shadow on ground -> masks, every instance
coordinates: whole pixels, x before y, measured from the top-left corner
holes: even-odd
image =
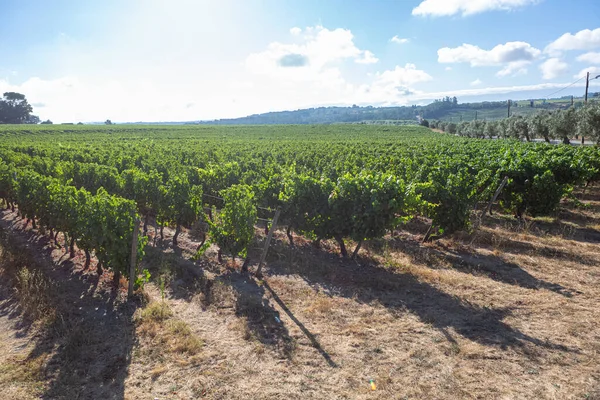
[[[35,332],[33,347],[25,361],[43,358],[45,362],[40,373],[45,384],[41,399],[124,399],[124,384],[134,342],[134,329],[132,318],[136,305],[123,303],[117,289],[107,281],[99,285],[101,279],[109,279],[106,275],[98,277],[96,273],[78,270],[68,257],[62,257],[58,264],[53,263],[52,252],[55,248],[48,238],[31,231],[11,231],[9,249],[23,257],[28,257],[28,267],[39,270],[49,282],[55,282],[51,287],[51,307],[55,316]],[[10,317],[14,319],[17,334],[25,334],[32,326],[32,320],[28,319],[25,311],[14,298],[1,312],[11,312]],[[6,231],[8,225],[5,214],[1,224]]]
[[[423,246],[417,241],[405,238],[394,238],[386,242],[390,247],[410,256],[413,261],[418,264],[426,263],[429,268],[437,268],[446,263],[450,264],[452,269],[478,276],[484,276],[495,281],[528,289],[538,290],[543,289],[549,290],[567,297],[572,296],[578,292],[558,284],[549,282],[535,277],[517,264],[508,262],[497,256],[454,251],[444,247],[441,243],[436,245],[444,250],[429,246]],[[519,243],[524,247],[531,246],[527,243],[511,241],[512,244]],[[592,265],[596,262],[586,260]]]
[[[397,315],[408,312],[418,316],[422,321],[431,325],[443,332],[450,328],[463,337],[487,346],[498,346],[504,349],[509,347],[518,348],[528,344],[544,348],[565,351],[576,351],[560,344],[538,339],[506,324],[502,321],[511,313],[511,309],[498,309],[478,306],[446,293],[430,284],[420,281],[412,274],[396,269],[380,267],[375,260],[363,258],[358,262],[324,261],[330,257],[329,253],[315,249],[309,245],[297,250],[297,262],[271,262],[268,275],[299,275],[313,287],[317,287],[327,294],[345,297],[366,304],[378,302]],[[521,270],[520,274],[511,274],[517,282],[524,286],[533,286],[546,285]],[[512,280],[501,272],[496,279]],[[419,242],[414,242],[413,246],[418,246]],[[507,274],[511,267],[506,267]]]
[[[251,276],[247,273],[235,271],[231,271],[223,276],[218,278],[221,282],[225,282],[233,288],[236,296],[235,315],[244,319],[246,326],[246,335],[249,335],[262,343],[274,349],[283,358],[291,359],[295,344],[290,336],[287,328],[282,320],[279,312],[271,305],[269,300],[266,295],[265,285],[258,282]]]
[[[193,261],[180,257],[166,248],[149,247],[145,250],[150,260],[151,273],[156,277],[162,275],[167,282],[170,297],[192,301],[200,295],[201,304],[205,307],[215,306],[226,307],[230,301],[236,316],[243,321],[246,340],[256,340],[270,349],[283,359],[291,359],[296,345],[295,340],[290,336],[288,328],[280,313],[271,300],[287,315],[306,337],[311,344],[331,367],[337,367],[336,363],[322,347],[318,340],[292,312],[266,280],[258,280],[247,272],[243,272],[238,268],[226,267],[227,263],[218,267],[203,260]],[[254,260],[258,259],[259,253],[252,251],[251,255]],[[261,243],[255,243],[255,248]],[[168,276],[169,271],[173,274]]]

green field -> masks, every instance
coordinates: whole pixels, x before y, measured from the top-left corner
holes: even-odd
[[[127,265],[122,260],[136,215],[174,228],[179,232],[204,219],[203,209],[225,207],[219,225],[211,225],[211,240],[220,245],[225,253],[244,256],[252,235],[244,227],[253,226],[266,210],[282,209],[282,222],[298,233],[317,240],[332,238],[338,242],[345,256],[344,239],[359,242],[380,237],[408,218],[420,216],[432,219],[433,232],[446,233],[469,228],[471,211],[478,202],[487,200],[505,176],[511,178],[502,195],[502,204],[520,216],[524,213],[536,215],[551,213],[571,186],[598,178],[598,149],[580,149],[503,141],[477,141],[438,134],[418,126],[353,125],[221,126],[5,126],[1,128],[0,196],[8,203],[17,203],[28,218],[38,220],[50,230],[70,231],[73,242],[103,256],[106,264],[125,274]],[[104,237],[89,237],[93,231],[119,216],[123,216],[121,225],[104,229]],[[70,220],[64,220],[65,210],[78,208]]]

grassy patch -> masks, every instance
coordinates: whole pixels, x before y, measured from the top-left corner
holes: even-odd
[[[25,314],[32,319],[36,320],[41,318],[51,320],[55,310],[52,305],[51,299],[52,295],[52,288],[53,284],[41,272],[23,267],[16,272],[16,290],[20,304]]]
[[[150,346],[154,348],[153,354],[163,357],[167,354],[180,354],[195,355],[200,353],[204,344],[203,341],[194,334],[187,323],[174,317],[173,313],[165,301],[156,301],[148,304],[145,308],[141,310],[136,318],[139,334],[150,339]]]
[[[14,360],[10,360],[6,363],[0,365],[0,386],[3,387],[9,386],[26,387],[31,394],[38,394],[42,392],[44,385],[44,367],[46,360],[46,355],[42,355],[33,359]]]
[[[172,312],[168,306],[166,302],[160,301],[162,302],[152,302],[146,307],[141,311],[138,321],[143,324],[146,323],[159,323],[164,321],[172,317]]]

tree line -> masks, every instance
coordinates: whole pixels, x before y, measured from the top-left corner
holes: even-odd
[[[439,129],[448,133],[471,138],[493,138],[516,139],[530,142],[535,139],[542,139],[547,142],[554,140],[559,140],[568,145],[574,137],[578,140],[581,135],[582,144],[587,136],[598,143],[600,139],[600,104],[592,103],[580,108],[571,107],[564,110],[544,111],[528,117],[520,116],[513,116],[495,121],[475,120],[469,122],[465,121],[458,123],[443,121],[424,121],[423,124],[435,129]]]

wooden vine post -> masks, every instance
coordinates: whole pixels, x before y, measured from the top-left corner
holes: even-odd
[[[272,222],[272,224],[266,239],[265,244],[258,267],[256,274],[257,277],[261,277],[262,275],[261,273],[263,264],[264,264],[273,234],[276,228],[278,218],[280,214],[280,207],[278,207],[275,212]]]
[[[128,292],[128,298],[132,298],[134,287],[134,283],[136,278],[137,272],[137,263],[138,241],[139,227],[140,221],[136,216],[133,229],[133,234],[131,248],[130,269],[129,273]]]
[[[481,224],[483,217],[487,214],[485,213],[491,212],[491,208],[493,204],[497,199],[499,195],[507,183],[508,181],[508,176],[505,176],[501,183],[494,194],[494,195],[486,207],[482,212],[479,218],[476,228]]]

